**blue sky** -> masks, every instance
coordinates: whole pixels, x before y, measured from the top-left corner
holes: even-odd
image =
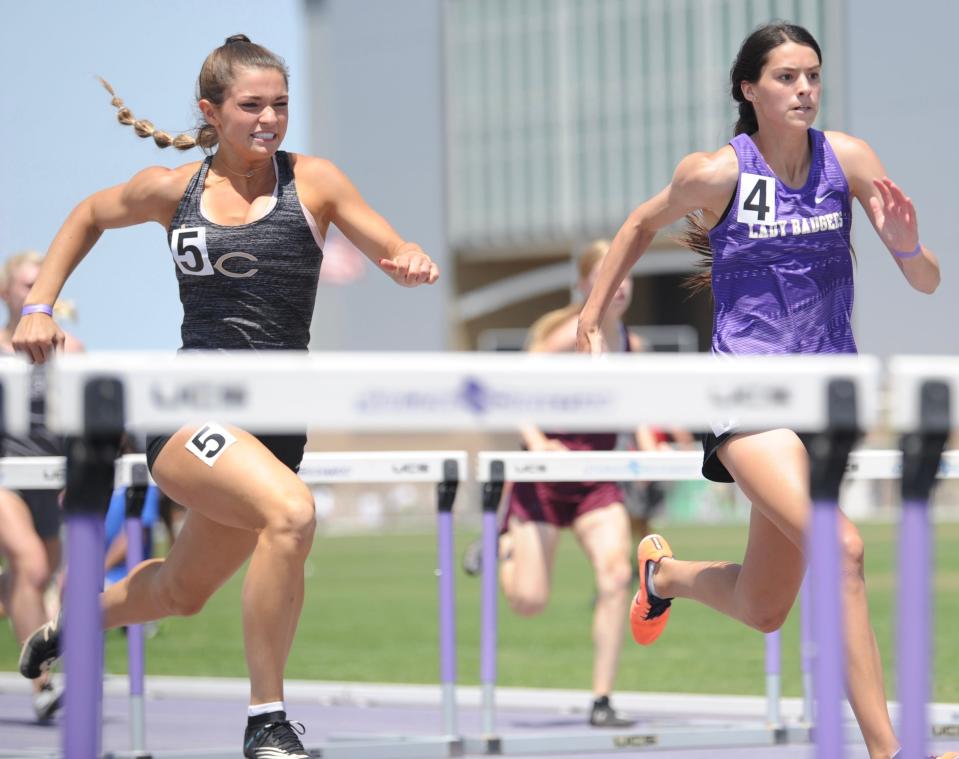
[[[117,122],[107,94],[96,80],[97,74],[109,80],[137,117],[147,118],[168,132],[184,131],[195,125],[194,86],[203,58],[229,35],[241,32],[284,57],[291,70],[291,125],[284,146],[292,150],[308,151],[304,11],[300,0],[182,2],[178,0],[153,3],[78,0],[71,2],[1,0],[0,49],[7,73],[0,116],[0,176],[0,257],[25,248],[45,249],[74,205],[92,192],[122,182],[148,165],[174,166],[201,157],[200,151],[161,150]],[[180,308],[173,266],[162,228],[153,224],[136,228],[108,231],[70,278],[63,294],[78,305],[79,321],[63,324],[91,349],[172,349],[179,346]]]

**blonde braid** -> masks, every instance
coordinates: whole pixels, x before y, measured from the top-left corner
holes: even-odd
[[[121,124],[133,127],[136,134],[142,138],[152,137],[156,145],[161,148],[172,147],[184,151],[197,146],[203,146],[204,140],[195,138],[189,134],[183,133],[174,137],[167,132],[156,129],[151,121],[144,119],[136,119],[132,112],[116,94],[112,86],[103,77],[98,77],[100,82],[112,97],[110,104],[117,108],[117,119]]]

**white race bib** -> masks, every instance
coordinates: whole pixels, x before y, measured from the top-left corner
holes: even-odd
[[[737,210],[737,221],[741,223],[770,225],[776,222],[776,178],[743,172],[740,177],[740,183],[739,202]]]
[[[211,467],[229,446],[236,442],[236,438],[222,426],[213,422],[207,422],[187,441],[185,448],[206,464]]]
[[[196,227],[192,228],[182,227],[172,231],[171,239],[171,252],[178,268],[184,275],[211,276],[215,273],[209,258],[205,237],[206,227]]]

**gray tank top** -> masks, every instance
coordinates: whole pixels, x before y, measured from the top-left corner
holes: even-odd
[[[218,349],[222,350],[269,349],[306,350],[323,254],[312,219],[298,198],[288,154],[278,150],[273,161],[277,179],[272,208],[259,220],[236,226],[221,226],[205,218],[201,199],[212,156],[207,157],[187,187],[168,230],[168,241],[174,260],[184,314],[181,329],[182,349]]]

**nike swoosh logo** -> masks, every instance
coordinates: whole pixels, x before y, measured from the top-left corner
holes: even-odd
[[[814,199],[816,204],[820,204],[823,200],[833,194],[832,189],[821,196],[816,195]]]

